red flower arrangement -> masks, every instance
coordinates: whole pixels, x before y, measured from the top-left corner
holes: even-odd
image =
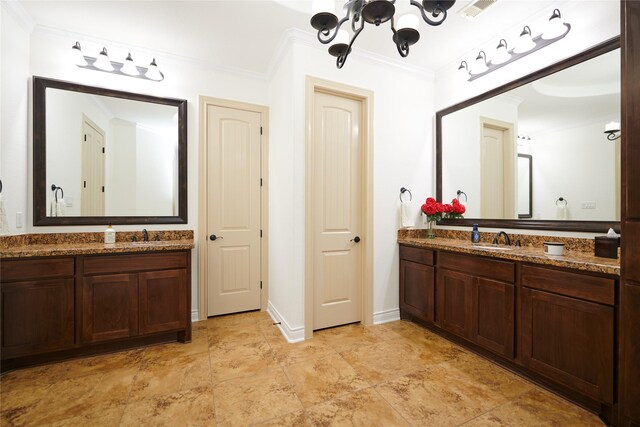
[[[426,215],[428,221],[437,221],[443,219],[454,219],[463,218],[463,214],[465,213],[465,206],[459,202],[459,200],[454,198],[450,204],[442,204],[430,196],[421,207],[422,212]]]

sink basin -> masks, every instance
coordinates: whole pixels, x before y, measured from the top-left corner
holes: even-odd
[[[495,250],[502,251],[509,251],[513,249],[512,247],[508,246],[494,246],[492,245],[490,246],[476,245],[471,246],[474,248],[481,249]]]

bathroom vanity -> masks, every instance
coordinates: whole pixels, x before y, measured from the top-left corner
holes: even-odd
[[[1,300],[2,370],[50,361],[164,341],[177,340],[185,343],[191,341],[191,250],[194,241],[185,239],[154,242],[120,242],[113,245],[98,243],[31,244],[3,249],[0,275],[2,282]]]
[[[400,237],[400,312],[402,318],[412,320],[438,333],[542,384],[599,413],[606,419],[610,419],[615,402],[616,342],[616,326],[619,267],[614,260],[601,260],[586,253],[574,252],[558,258],[545,257],[541,248],[527,247],[504,250],[474,248],[470,242],[446,238],[426,239]]]

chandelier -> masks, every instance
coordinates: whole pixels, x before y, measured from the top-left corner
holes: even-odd
[[[336,64],[338,68],[342,68],[350,52],[353,44],[367,23],[377,26],[388,21],[391,22],[392,38],[401,57],[407,57],[409,53],[409,48],[419,40],[420,36],[418,31],[419,21],[418,16],[411,14],[404,15],[399,18],[396,25],[394,17],[395,11],[394,0],[347,0],[344,6],[344,16],[340,19],[335,15],[334,0],[313,0],[313,15],[310,22],[312,27],[317,30],[317,38],[323,44],[333,43],[329,48],[329,54],[336,57]],[[424,21],[431,26],[437,26],[444,22],[447,16],[447,10],[454,4],[456,0],[424,0],[420,2],[413,0],[409,0],[411,5],[418,9]],[[353,34],[349,40],[349,33],[340,27],[350,20]]]

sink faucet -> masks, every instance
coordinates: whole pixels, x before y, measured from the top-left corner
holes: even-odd
[[[145,229],[142,230],[143,234],[143,239],[145,242],[149,241],[148,231]]]
[[[504,238],[506,245],[510,246],[511,245],[511,241],[509,236],[508,235],[505,231],[499,231],[496,236],[493,240],[493,244],[497,245],[499,244],[499,240],[501,236],[504,236]]]

